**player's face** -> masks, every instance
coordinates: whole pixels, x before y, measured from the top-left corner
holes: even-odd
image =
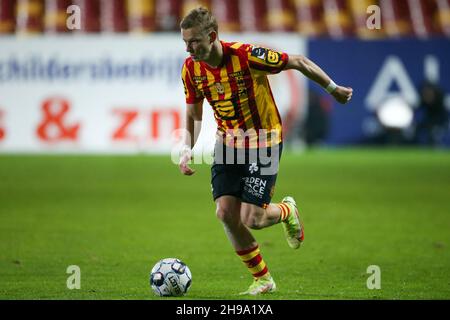
[[[194,61],[203,61],[208,59],[210,55],[212,47],[212,42],[209,35],[202,32],[198,28],[194,27],[195,28],[182,29],[182,38],[186,45],[186,50]]]

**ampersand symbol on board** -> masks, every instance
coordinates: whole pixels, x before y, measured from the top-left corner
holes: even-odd
[[[67,140],[72,141],[77,140],[80,124],[71,125],[71,126],[64,122],[64,118],[70,109],[69,101],[58,98],[52,98],[44,101],[42,105],[43,119],[37,129],[37,134],[40,139],[51,142],[56,141]]]

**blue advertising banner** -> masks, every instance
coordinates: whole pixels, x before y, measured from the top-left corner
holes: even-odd
[[[414,39],[365,41],[355,40],[343,40],[337,41],[325,40],[309,40],[308,45],[308,56],[328,73],[336,83],[345,86],[351,86],[354,90],[352,101],[346,105],[340,105],[334,101],[329,112],[329,129],[325,142],[332,145],[339,145],[363,143],[369,142],[377,129],[374,121],[376,112],[387,99],[395,95],[401,97],[414,111],[413,132],[417,119],[416,111],[420,110],[421,92],[420,88],[426,79],[432,80],[442,89],[444,96],[444,104],[447,109],[447,115],[450,105],[450,41],[445,39],[420,40]],[[324,92],[314,82],[309,82],[310,90]],[[448,130],[442,141],[449,145]]]

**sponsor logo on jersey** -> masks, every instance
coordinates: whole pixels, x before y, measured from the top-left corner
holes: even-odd
[[[266,48],[258,47],[254,47],[252,50],[251,55],[262,60],[264,60],[266,58],[266,54],[267,50]]]

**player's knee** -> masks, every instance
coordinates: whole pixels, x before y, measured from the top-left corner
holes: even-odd
[[[219,208],[219,206],[216,210],[216,216],[219,220],[223,222],[224,221],[225,221],[228,214],[227,215],[227,211],[222,208]]]
[[[231,208],[225,207],[218,207],[216,210],[216,215],[219,220],[223,223],[227,225],[230,225],[236,223],[236,220],[232,211]]]

